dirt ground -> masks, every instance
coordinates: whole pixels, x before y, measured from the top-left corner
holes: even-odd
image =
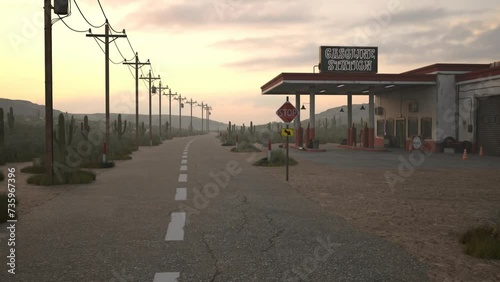
[[[384,173],[392,170],[376,168],[342,168],[301,160],[298,166],[291,167],[289,185],[311,200],[341,216],[363,231],[369,232],[401,245],[410,253],[430,267],[429,277],[433,281],[500,281],[500,261],[491,261],[474,258],[463,254],[463,247],[458,241],[459,235],[467,228],[485,223],[500,221],[500,169],[417,169],[414,173],[392,188],[388,185]],[[271,168],[270,172],[278,178],[284,180],[284,168]],[[393,173],[398,174],[397,169],[393,169]]]

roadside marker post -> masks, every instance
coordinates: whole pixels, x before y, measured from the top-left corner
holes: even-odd
[[[287,95],[286,100],[286,101],[276,112],[276,113],[286,124],[286,129],[281,134],[285,133],[286,137],[286,156],[285,160],[286,172],[286,181],[288,181],[289,177],[289,136],[293,135],[293,131],[291,131],[289,127],[289,123],[298,115],[298,111],[297,110],[289,101],[289,97]]]

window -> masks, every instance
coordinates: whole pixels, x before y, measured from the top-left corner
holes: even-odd
[[[414,117],[409,117],[408,120],[408,137],[418,136],[418,118]]]
[[[377,121],[377,136],[379,137],[383,137],[384,135],[384,125],[385,121],[382,119],[378,120]]]
[[[385,129],[385,135],[390,136],[390,137],[394,136],[394,119],[388,119],[386,120]]]
[[[422,119],[421,117],[421,133],[422,139],[432,139],[432,118],[427,117],[423,117]]]

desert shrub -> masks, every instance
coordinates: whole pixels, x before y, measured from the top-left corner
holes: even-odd
[[[271,158],[270,162],[267,158],[263,158],[255,162],[254,165],[259,166],[283,166],[285,165],[286,155],[284,151],[279,149],[275,150],[271,150]],[[298,162],[294,159],[290,157],[289,156],[288,164],[291,165],[296,165]]]
[[[480,258],[487,259],[500,259],[500,232],[498,224],[497,226],[482,226],[471,228],[464,233],[460,238],[460,243],[464,244],[465,246],[464,252],[469,255]]]
[[[261,150],[257,148],[253,145],[248,143],[249,142],[240,142],[237,147],[231,149],[231,152],[261,152]]]
[[[37,174],[41,174],[45,173],[45,167],[43,166],[29,166],[21,169],[21,172],[26,173]]]
[[[27,182],[31,184],[39,185],[44,186],[56,185],[73,184],[85,184],[93,182],[96,178],[96,174],[92,171],[80,170],[68,170],[70,171],[65,171],[61,173],[61,178],[57,177],[55,174],[51,182],[48,176],[44,174],[34,175],[28,178]]]

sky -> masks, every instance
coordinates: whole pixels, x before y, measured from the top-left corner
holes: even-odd
[[[73,31],[60,20],[53,25],[53,58],[54,108],[72,113],[103,113],[105,109],[105,58],[103,52],[94,39],[86,36],[91,25],[101,26],[107,18],[112,28],[117,31],[125,30],[131,44],[124,38],[119,38],[110,45],[110,59],[117,64],[110,63],[110,105],[112,113],[135,113],[135,81],[132,69],[120,63],[133,58],[136,50],[141,61],[150,60],[152,72],[162,78],[162,85],[190,100],[207,103],[212,107],[211,119],[223,122],[260,124],[279,120],[275,112],[285,100],[285,96],[261,96],[261,86],[282,72],[301,72],[310,73],[318,62],[318,48],[325,45],[340,46],[377,46],[379,50],[379,73],[397,73],[436,63],[489,63],[500,60],[500,3],[496,0],[457,1],[447,0],[370,0],[360,1],[302,0],[189,0],[100,0],[105,13],[100,10],[97,0],[72,0],[71,15],[63,20]],[[43,0],[1,1],[3,23],[0,27],[0,49],[4,66],[1,71],[2,98],[29,100],[44,105],[44,49]],[[346,96],[320,96],[316,98],[316,113],[348,103]],[[148,90],[145,79],[139,83],[140,114],[148,114]],[[364,96],[353,96],[353,103],[365,103],[369,99]],[[168,97],[162,99],[162,114],[168,114]],[[158,113],[158,95],[153,98],[153,114]],[[178,101],[172,101],[172,114],[178,114]],[[201,117],[201,106],[193,108],[193,116]],[[104,34],[104,28],[92,28],[92,34]],[[189,114],[189,105],[185,105],[182,115]],[[150,67],[144,66],[142,70],[146,77]],[[309,96],[304,94],[301,100],[307,104]],[[303,111],[302,118],[307,120],[309,111]]]

